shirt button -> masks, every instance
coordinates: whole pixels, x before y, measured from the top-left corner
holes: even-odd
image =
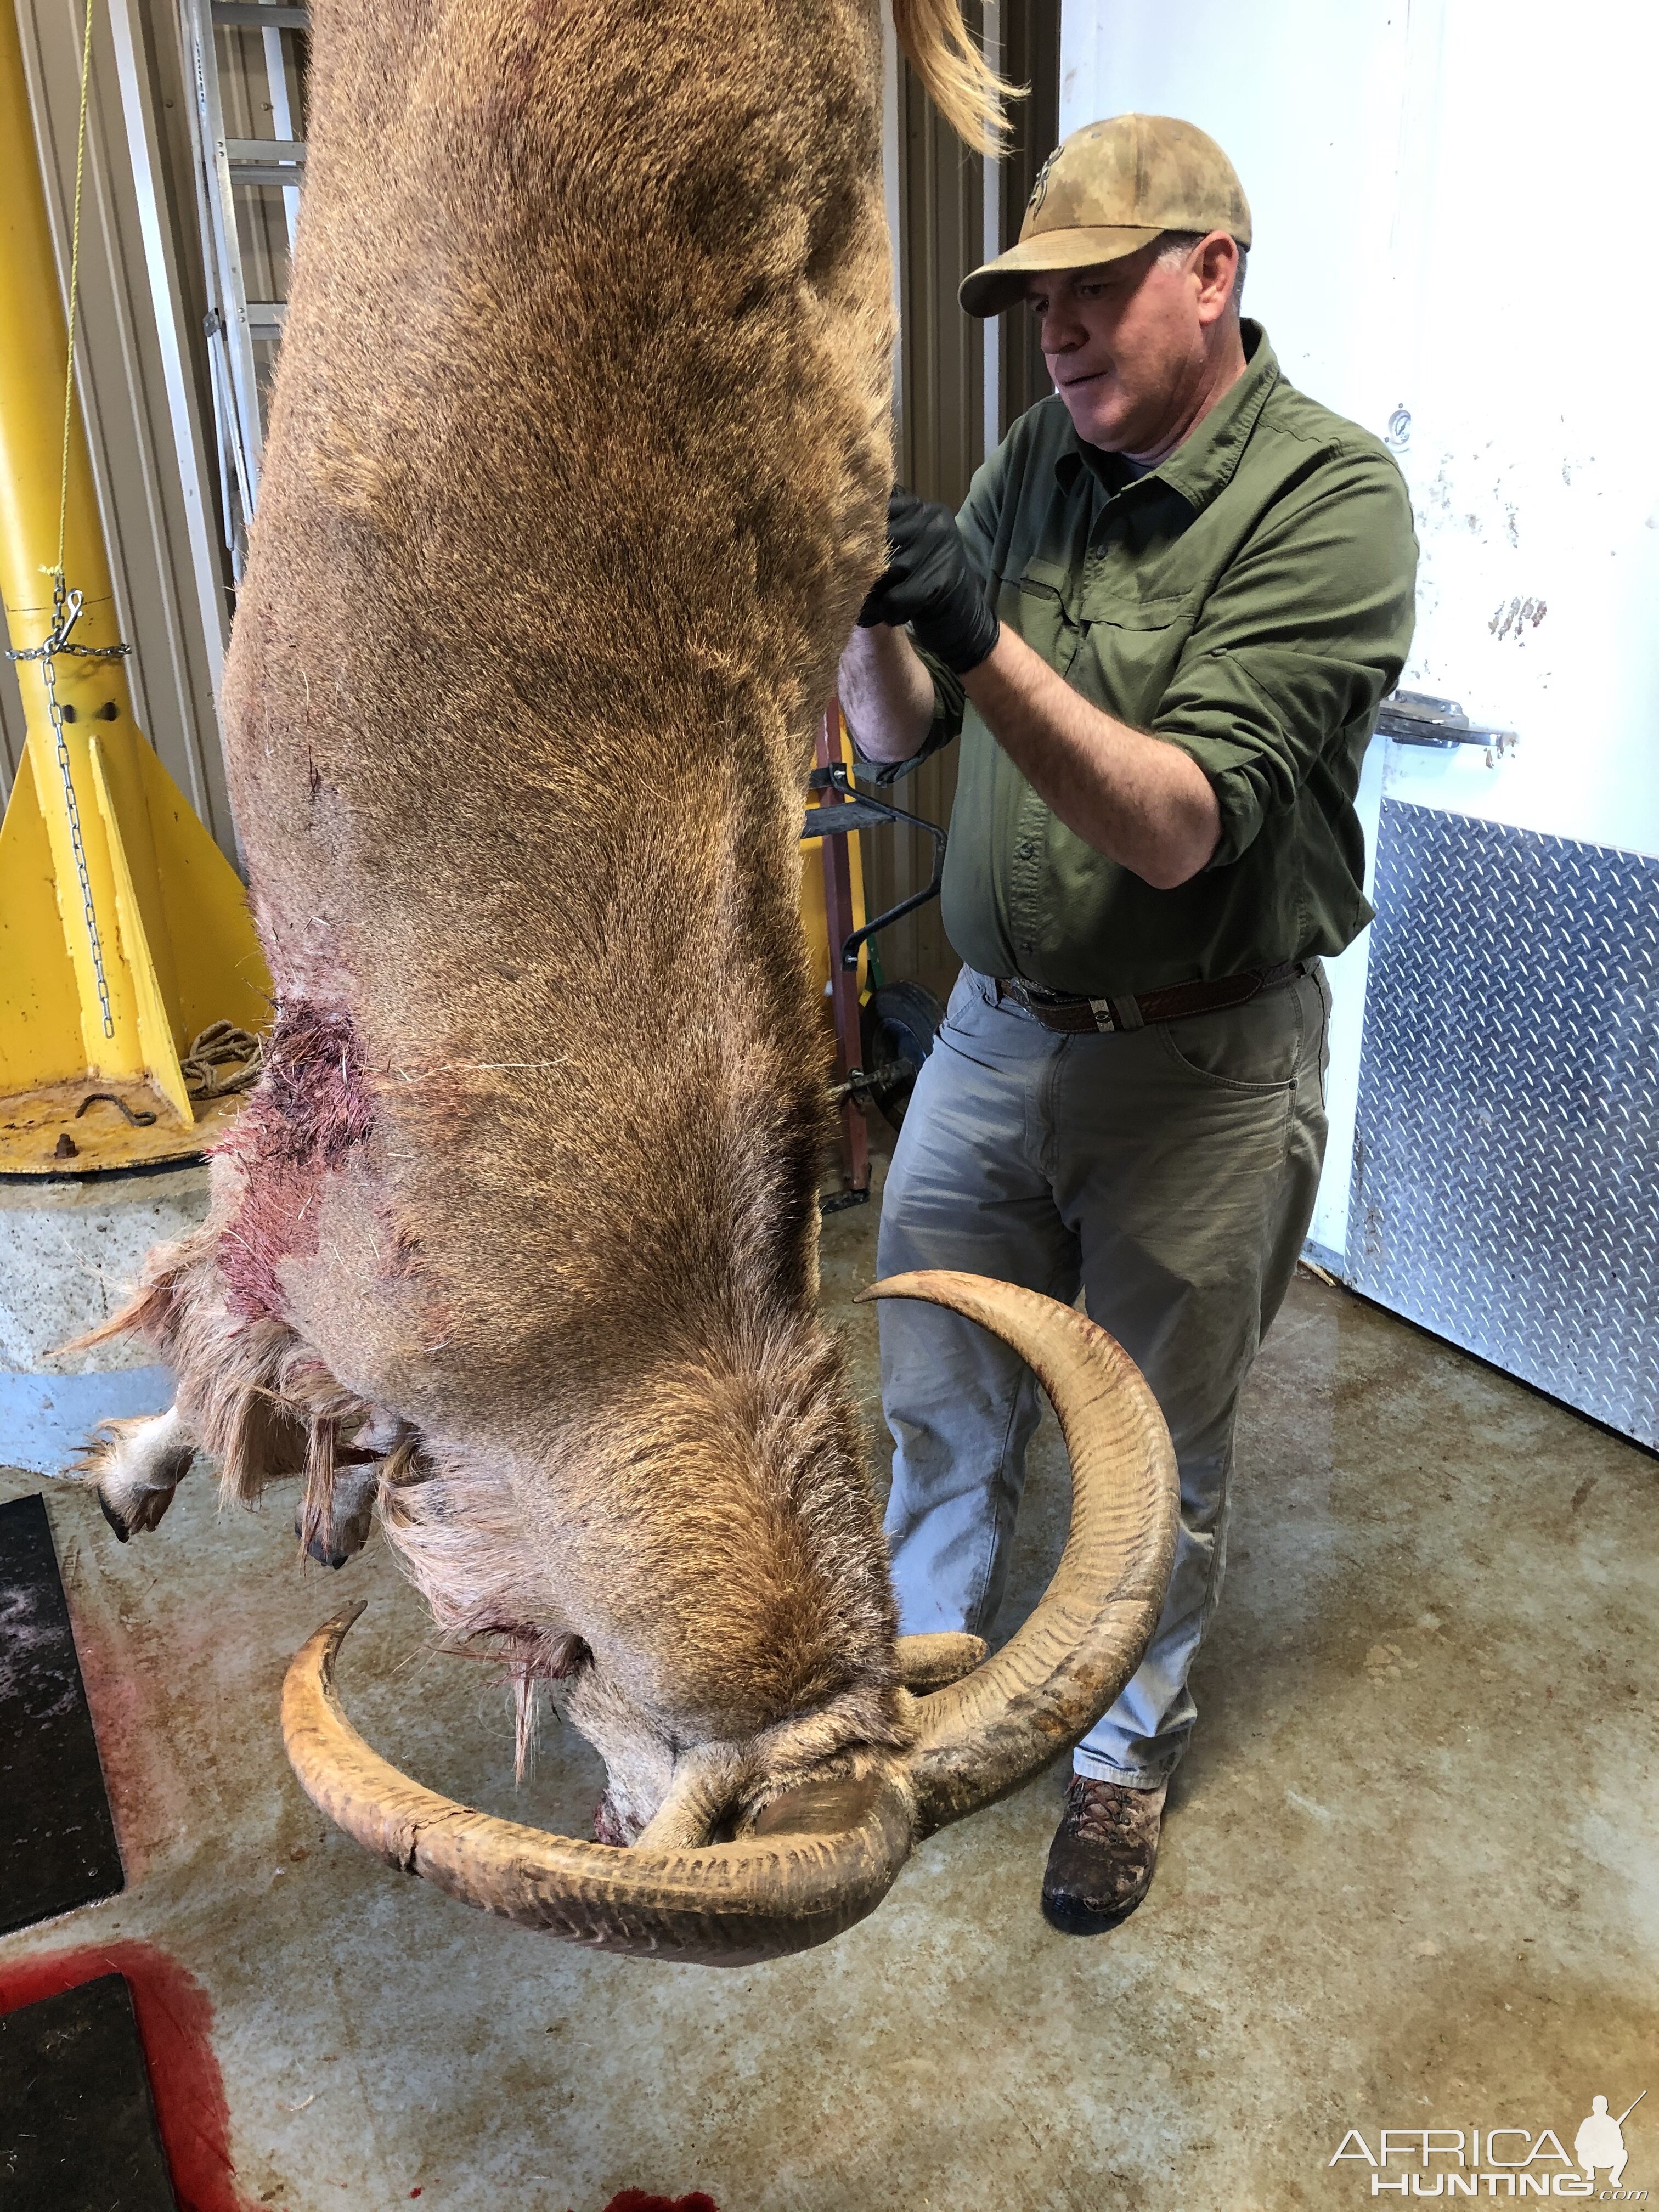
[[[1018,856],[1023,859],[1030,858],[1034,848],[1030,841],[1021,842],[1018,848]]]

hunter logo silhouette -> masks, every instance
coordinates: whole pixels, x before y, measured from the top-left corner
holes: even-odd
[[[1593,2179],[1595,2169],[1607,2169],[1607,2185],[1615,2189],[1620,2185],[1628,2157],[1622,2134],[1623,2124],[1647,2093],[1644,2089],[1616,2120],[1608,2114],[1608,2099],[1601,2094],[1593,2097],[1592,2112],[1579,2126],[1572,2145],[1574,2156],[1588,2179]]]

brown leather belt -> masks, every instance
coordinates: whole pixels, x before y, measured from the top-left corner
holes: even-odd
[[[1092,998],[1048,991],[1019,978],[994,978],[998,1001],[1007,999],[1020,1006],[1047,1029],[1072,1033],[1126,1031],[1206,1012],[1236,1007],[1307,972],[1307,963],[1298,960],[1224,978],[1184,983],[1135,996]]]

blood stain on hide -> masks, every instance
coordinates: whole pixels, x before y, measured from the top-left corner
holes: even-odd
[[[265,1072],[244,1112],[220,1149],[240,1167],[243,1191],[236,1215],[221,1241],[219,1258],[231,1310],[246,1321],[282,1315],[279,1270],[283,1259],[313,1255],[319,1243],[319,1195],[326,1174],[339,1168],[374,1127],[374,1103],[355,1028],[348,1013],[302,1002],[281,1008],[266,1051]]]
[[[261,2212],[236,2186],[229,2145],[229,2116],[222,2081],[210,2041],[214,2010],[207,1994],[179,1962],[149,1944],[121,1939],[103,1945],[57,1951],[0,1964],[0,2014],[12,2011],[113,1972],[124,1976],[131,1990],[161,2141],[181,2212]]]

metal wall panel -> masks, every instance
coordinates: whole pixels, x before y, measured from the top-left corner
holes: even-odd
[[[1360,1076],[1346,1273],[1364,1293],[1644,1443],[1659,1446],[1659,860],[1425,806],[1384,800],[1377,854],[1376,903]]]
[[[1059,143],[1060,63],[1061,27],[1060,0],[1001,0],[1000,67],[1011,84],[1026,88],[1026,96],[1011,104],[1011,137],[1000,169],[1000,246],[1012,246],[1018,238],[1024,216],[1042,164]],[[1018,308],[998,318],[1000,434],[1005,435],[1016,418],[1052,392],[1034,315]]]
[[[191,547],[191,523],[181,478],[129,148],[109,9],[93,0],[93,66],[82,221],[77,378],[124,635],[135,649],[130,669],[136,711],[146,735],[225,853],[235,850],[212,681],[218,657],[204,630]],[[79,101],[82,10],[63,0],[19,0],[18,18],[61,277],[67,278]],[[188,175],[182,80],[171,20],[159,9],[150,15],[143,86],[169,175]],[[21,702],[9,664],[0,663],[0,795],[8,789],[24,738]],[[191,204],[184,197],[167,204],[173,222],[188,225]],[[179,255],[185,266],[200,256],[192,239]]]

